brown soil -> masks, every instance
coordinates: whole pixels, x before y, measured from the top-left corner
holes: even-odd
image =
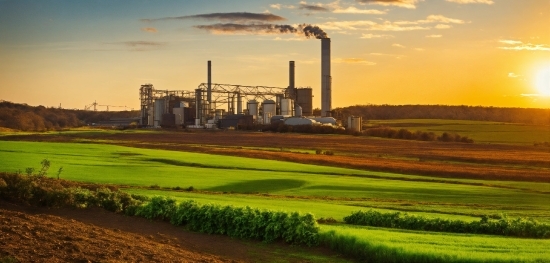
[[[225,236],[211,235],[190,232],[165,222],[153,222],[137,217],[129,217],[99,209],[73,209],[67,208],[53,209],[16,205],[0,201],[0,260],[14,259],[20,262],[273,262],[283,255],[289,262],[310,262],[299,256],[288,256],[299,254],[304,248],[290,246],[283,244],[264,244],[251,241],[236,240]],[[337,257],[337,255],[323,248],[309,249],[310,254],[324,255],[328,257]]]

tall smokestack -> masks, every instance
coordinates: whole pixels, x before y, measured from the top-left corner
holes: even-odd
[[[295,62],[293,61],[289,61],[289,88],[294,89],[295,87]]]
[[[330,38],[321,38],[321,70],[322,77],[321,86],[321,117],[331,117],[331,81],[332,83],[331,77],[331,73],[330,66],[331,68],[330,46],[330,42],[331,44]]]
[[[207,85],[207,100],[210,104],[212,102],[211,93],[211,62],[209,59],[208,64],[208,68]]]

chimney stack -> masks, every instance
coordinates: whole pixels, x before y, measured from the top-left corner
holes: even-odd
[[[330,38],[322,38],[321,41],[321,71],[322,75],[321,88],[321,117],[331,117],[331,81],[332,83],[331,74],[330,66],[331,68],[330,46],[330,42],[331,44]]]
[[[212,102],[211,93],[211,62],[209,59],[208,64],[208,68],[207,85],[207,100],[210,104]]]
[[[289,88],[294,89],[295,87],[295,62],[293,61],[289,61]]]

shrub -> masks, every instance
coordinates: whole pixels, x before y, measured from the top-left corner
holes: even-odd
[[[392,213],[384,213],[371,210],[367,211],[357,211],[344,218],[345,223],[350,224],[403,229],[429,231],[463,233],[486,234],[523,237],[540,238],[550,238],[550,225],[540,223],[532,219],[527,219],[519,218],[511,220],[503,216],[497,220],[490,219],[490,216],[484,216],[478,221],[468,222],[457,220],[451,220],[438,218],[432,219],[398,212]]]
[[[170,222],[175,225],[186,225],[190,230],[213,234],[221,234],[239,238],[249,238],[262,240],[266,242],[271,242],[277,240],[283,240],[288,243],[297,244],[304,244],[310,246],[318,244],[318,226],[313,215],[309,214],[302,215],[296,212],[292,213],[270,211],[255,209],[248,207],[221,206],[212,204],[200,205],[190,199],[179,204],[173,213]]]

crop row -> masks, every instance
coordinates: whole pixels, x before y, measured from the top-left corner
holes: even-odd
[[[138,208],[135,214],[150,219],[157,219],[168,220],[175,225],[185,225],[191,230],[211,234],[217,234],[226,235],[239,238],[251,238],[271,242],[277,240],[283,240],[288,243],[299,244],[304,244],[309,246],[317,245],[319,228],[313,214],[301,214],[297,212],[292,213],[264,210],[255,209],[248,207],[223,206],[212,204],[201,205],[192,200],[188,200],[177,204],[175,199],[160,196],[152,197],[150,202]]]
[[[186,225],[190,230],[213,234],[220,234],[240,238],[249,238],[261,240],[268,242],[279,240],[294,244],[317,245],[319,228],[314,216],[310,214],[304,214],[262,210],[245,207],[222,206],[210,204],[200,205],[192,200],[184,201],[178,205],[174,199],[158,196],[150,199],[139,195],[131,195],[120,191],[116,188],[112,190],[104,186],[92,185],[86,185],[69,181],[33,175],[25,175],[14,173],[0,173],[0,198],[7,200],[42,206],[55,207],[64,207],[68,206],[80,208],[93,207],[100,207],[113,212],[123,212],[128,215],[142,216],[148,219],[154,219],[170,221],[173,225]]]
[[[538,222],[532,219],[522,219],[524,218],[509,219],[505,217],[495,220],[485,216],[478,221],[467,222],[459,220],[453,220],[437,218],[428,218],[421,216],[410,215],[406,213],[394,212],[396,213],[383,213],[376,211],[371,210],[367,211],[356,211],[343,219],[348,224],[393,228],[428,231],[461,233],[485,234],[524,237],[535,238],[550,238],[550,225]]]

